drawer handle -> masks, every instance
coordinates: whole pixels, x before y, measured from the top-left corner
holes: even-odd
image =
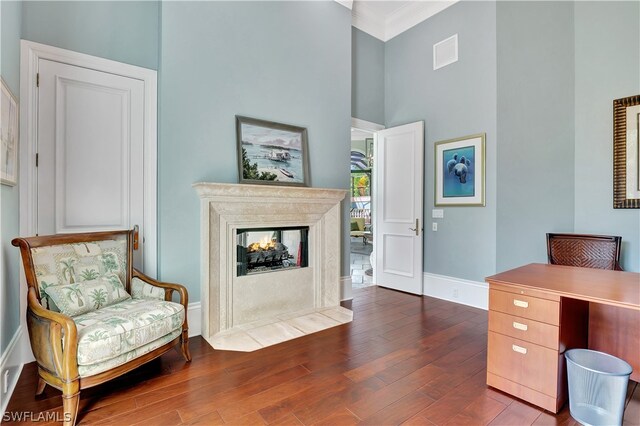
[[[519,300],[518,299],[514,299],[513,302],[514,305],[518,307],[524,308],[528,308],[528,302]]]
[[[528,325],[513,321],[513,328],[523,331],[527,331],[528,329]]]
[[[523,347],[513,344],[512,346],[512,350],[515,352],[523,354],[525,354],[527,353],[527,349]]]

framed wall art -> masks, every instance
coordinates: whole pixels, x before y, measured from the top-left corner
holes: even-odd
[[[485,206],[485,133],[465,137],[442,141],[435,144],[435,206]]]
[[[238,155],[239,183],[302,186],[309,186],[307,135],[306,128],[236,115],[236,124]]]
[[[618,209],[640,209],[640,95],[613,100],[613,208]]]
[[[11,186],[16,185],[17,181],[19,129],[18,110],[18,105],[16,99],[9,90],[4,81],[0,79],[1,83],[0,108],[0,146],[1,152],[0,159],[1,163],[0,180],[2,184]]]

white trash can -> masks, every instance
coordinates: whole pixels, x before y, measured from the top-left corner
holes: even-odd
[[[584,349],[573,349],[565,352],[567,363],[570,414],[576,420],[585,425],[621,425],[623,417],[625,400],[628,382],[632,368],[627,362],[606,353]]]

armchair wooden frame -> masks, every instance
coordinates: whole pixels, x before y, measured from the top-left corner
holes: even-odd
[[[27,324],[32,350],[37,363],[39,379],[35,395],[39,395],[44,391],[46,384],[62,391],[64,418],[64,426],[75,425],[79,403],[80,391],[100,384],[120,376],[161,355],[174,347],[178,347],[187,362],[192,361],[188,346],[188,327],[187,318],[188,296],[186,288],[179,284],[166,283],[155,280],[134,269],[132,264],[133,242],[134,230],[73,234],[64,234],[12,239],[12,245],[20,248],[28,288],[27,303]],[[69,316],[46,309],[40,302],[40,295],[31,249],[45,246],[91,242],[120,238],[125,236],[127,240],[127,267],[125,289],[131,293],[131,279],[136,277],[148,284],[164,289],[166,301],[171,301],[174,291],[179,295],[179,303],[185,308],[185,317],[180,336],[156,349],[117,367],[91,376],[80,377],[78,371],[77,350],[78,340],[76,324]]]

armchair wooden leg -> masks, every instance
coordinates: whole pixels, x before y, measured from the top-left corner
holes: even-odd
[[[64,419],[63,426],[75,426],[77,418],[80,396],[79,385],[78,380],[69,384],[63,386],[63,393],[62,397],[63,401],[63,413]]]
[[[37,396],[42,394],[43,393],[46,386],[46,382],[40,377],[38,377],[38,381],[36,390],[35,395]]]
[[[189,349],[188,340],[188,330],[184,330],[182,331],[181,342],[181,351],[183,356],[187,362],[191,362],[191,357]]]

